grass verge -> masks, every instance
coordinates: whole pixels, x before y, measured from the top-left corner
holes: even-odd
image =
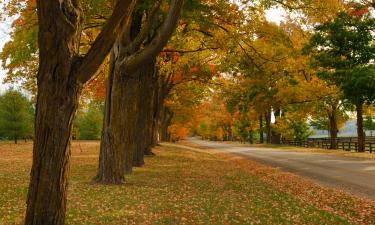
[[[223,154],[212,154],[174,145],[159,147],[155,149],[156,156],[146,158],[146,167],[136,168],[132,175],[127,176],[127,184],[119,186],[107,186],[90,183],[96,172],[99,142],[74,142],[72,150],[72,162],[68,200],[67,224],[211,224],[375,224],[375,207],[373,203],[329,189],[320,188],[298,177],[246,160]],[[21,224],[24,216],[26,195],[31,163],[31,144],[12,145],[4,143],[0,148],[0,224]],[[327,199],[318,204],[310,200],[313,196]]]
[[[289,151],[296,152],[321,153],[319,154],[331,154],[340,156],[351,157],[370,159],[375,159],[375,152],[371,153],[367,152],[360,153],[360,152],[349,151],[345,151],[341,149],[329,150],[331,149],[313,148],[307,148],[291,146],[286,145],[266,144],[246,144],[238,142],[231,142],[227,141],[223,143],[225,143],[237,146],[256,147],[254,148],[264,149],[266,150],[271,148],[273,149]]]

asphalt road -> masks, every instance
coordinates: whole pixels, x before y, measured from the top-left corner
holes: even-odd
[[[233,154],[240,155],[258,162],[280,168],[281,169],[310,179],[322,185],[343,190],[359,196],[375,200],[375,160],[358,158],[315,153],[297,152],[281,150],[270,148],[248,147],[242,147],[224,143],[204,141],[196,139],[191,139],[190,142],[205,150],[214,149]]]

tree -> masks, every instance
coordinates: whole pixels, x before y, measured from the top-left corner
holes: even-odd
[[[290,126],[293,132],[293,136],[294,140],[301,141],[306,141],[307,139],[312,133],[308,124],[306,121],[291,121]]]
[[[103,106],[102,102],[99,102],[93,101],[89,103],[88,108],[84,110],[83,115],[80,115],[82,116],[76,118],[79,130],[79,139],[88,140],[99,140],[101,135],[102,126],[103,118]]]
[[[364,128],[366,131],[370,131],[371,134],[369,135],[372,136],[372,132],[375,131],[375,116],[372,116],[370,115],[365,117],[367,118],[364,121]]]
[[[83,85],[93,77],[112,47],[122,27],[121,23],[128,23],[135,3],[133,0],[117,0],[112,14],[96,39],[85,55],[80,54],[80,42],[82,31],[83,13],[79,0],[53,0],[49,1],[37,0],[36,4],[39,30],[38,38],[39,56],[39,67],[37,77],[38,90],[36,108],[35,133],[32,170],[27,200],[27,207],[25,224],[47,224],[62,225],[65,221],[67,186],[67,180],[70,158],[70,144],[72,124]]]
[[[33,123],[33,110],[31,102],[20,92],[12,89],[8,89],[0,98],[0,131],[1,135],[10,138],[14,140],[16,145],[19,138],[26,138],[32,136],[33,130],[32,121]]]
[[[357,5],[348,12],[340,12],[335,19],[322,24],[315,27],[313,35],[309,43],[304,50],[307,53],[311,53],[313,60],[313,65],[319,70],[318,75],[322,78],[337,85],[342,91],[345,98],[351,101],[356,106],[357,118],[358,152],[364,151],[363,113],[363,103],[372,103],[375,99],[374,88],[375,90],[375,70],[371,63],[375,56],[375,43],[373,43],[375,26],[375,20],[366,8],[359,5]]]
[[[327,96],[318,101],[312,109],[310,125],[311,125],[317,129],[324,130],[328,130],[330,139],[330,149],[337,149],[337,141],[338,133],[340,129],[348,118],[345,111],[348,111],[348,105],[345,101],[341,100],[339,95],[330,95],[332,96]]]

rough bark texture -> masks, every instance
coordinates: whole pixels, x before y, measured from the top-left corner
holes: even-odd
[[[135,136],[127,130],[132,129],[136,126],[137,101],[139,81],[137,74],[129,75],[121,73],[121,71],[116,68],[116,58],[115,53],[112,53],[111,68],[109,76],[106,101],[105,113],[100,150],[99,168],[96,180],[101,183],[120,184],[124,182],[124,176],[126,172],[131,172],[133,155],[135,146]]]
[[[160,116],[159,117],[160,112],[159,108],[160,88],[160,82],[161,78],[157,76],[154,78],[153,87],[153,95],[152,110],[151,112],[152,116],[151,135],[151,147],[153,147],[157,146],[159,142],[158,129],[159,120]],[[145,152],[146,155],[151,154],[152,156],[152,153],[150,152]]]
[[[139,110],[137,114],[137,124],[136,128],[132,131],[136,133],[136,146],[133,161],[133,166],[139,167],[144,165],[144,156],[145,152],[149,152],[151,147],[150,146],[150,137],[149,132],[152,122],[152,103],[153,92],[152,85],[153,79],[155,72],[155,62],[146,65],[141,69],[140,74],[140,82],[139,99],[138,106]]]
[[[363,104],[360,100],[356,105],[357,117],[357,126],[358,144],[358,150],[359,152],[363,152],[365,151],[364,146],[365,141],[364,138],[363,121]]]
[[[150,107],[149,108],[146,115],[146,132],[145,139],[146,145],[144,149],[144,155],[154,155],[153,151],[152,153],[152,149],[154,146],[154,121],[156,120],[155,115],[155,111],[154,107],[155,105],[155,88],[157,87],[155,83],[157,80],[158,75],[156,66],[155,68],[154,66],[154,73],[152,79],[148,80],[150,81],[149,88],[150,86],[149,95],[150,101],[148,105]]]
[[[271,134],[272,136],[271,127],[271,111],[269,111],[265,113],[266,130],[266,141],[267,143],[271,143]]]
[[[78,99],[84,82],[91,78],[104,59],[113,44],[114,36],[120,22],[129,11],[132,1],[121,0],[121,7],[116,9],[101,33],[94,43],[95,47],[84,57],[78,56],[82,21],[81,11],[77,0],[37,0],[37,6],[39,29],[39,69],[37,77],[38,91],[36,108],[35,129],[35,136],[33,150],[33,161],[27,203],[25,225],[64,225],[65,217],[67,193],[67,178],[69,167],[72,121],[78,105]],[[83,67],[89,67],[90,71],[83,69]],[[107,41],[102,41],[105,36]],[[100,53],[95,52],[100,48]],[[77,71],[85,71],[83,74]]]
[[[337,149],[337,143],[338,129],[336,115],[335,111],[329,113],[328,118],[329,116],[330,130],[330,148],[333,149]]]
[[[260,114],[259,119],[259,140],[262,145],[264,143],[263,128],[263,118],[262,114]]]
[[[38,0],[38,14],[40,26],[39,31],[40,61],[39,71],[37,76],[38,90],[35,125],[35,136],[33,156],[33,163],[27,203],[27,210],[25,224],[64,224],[66,207],[67,177],[69,166],[70,151],[69,147],[70,135],[73,117],[78,104],[78,96],[80,92],[80,85],[76,85],[76,77],[71,76],[71,72],[74,68],[73,59],[78,48],[81,23],[80,10],[70,1],[63,1],[61,5],[56,2],[53,4],[44,4],[44,1]],[[48,17],[49,21],[40,20]],[[49,7],[48,10],[44,7]],[[70,25],[66,22],[69,21]]]
[[[281,134],[274,130],[272,130],[271,133],[272,133],[271,136],[271,143],[274,144],[281,144]],[[277,125],[277,123],[278,123],[281,116],[281,110],[278,108],[277,108],[274,113],[275,119],[275,125]]]

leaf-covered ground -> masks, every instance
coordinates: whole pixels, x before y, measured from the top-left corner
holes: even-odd
[[[156,148],[156,157],[147,157],[145,168],[136,168],[133,174],[127,177],[127,184],[120,186],[109,186],[94,184],[90,181],[95,175],[97,165],[99,142],[74,142],[73,147],[72,162],[70,180],[67,219],[67,224],[208,224],[359,224],[375,224],[375,204],[337,191],[320,187],[299,177],[250,161],[224,154],[199,152],[194,149],[172,145]],[[23,221],[31,160],[31,144],[0,144],[0,224],[19,224]]]
[[[266,149],[269,148],[273,148],[279,150],[291,151],[302,152],[316,153],[331,154],[341,156],[353,157],[371,159],[375,159],[375,152],[369,153],[371,152],[356,152],[352,150],[353,151],[345,151],[341,149],[334,149],[336,150],[317,148],[312,148],[298,147],[285,145],[265,144],[245,144],[238,142],[223,142],[230,144],[238,146],[256,147],[261,149],[262,148]]]

